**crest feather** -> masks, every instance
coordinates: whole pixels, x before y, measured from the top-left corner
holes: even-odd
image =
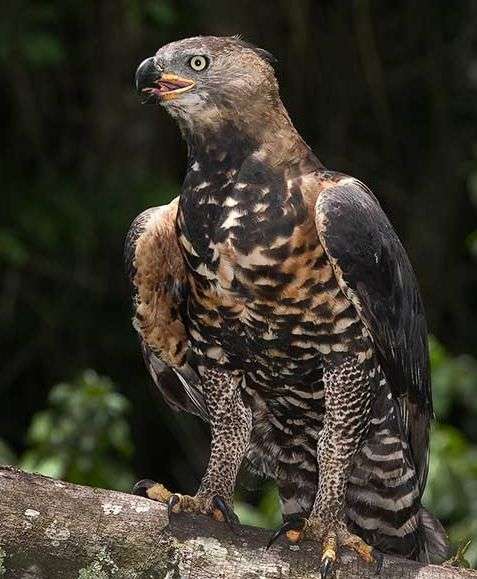
[[[252,51],[256,54],[275,69],[278,63],[277,59],[268,51],[264,49],[257,47],[251,43],[243,39],[241,35],[237,34],[232,36],[231,39],[241,46],[248,49]]]

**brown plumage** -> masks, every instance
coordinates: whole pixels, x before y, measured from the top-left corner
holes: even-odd
[[[289,539],[308,537],[320,541],[323,551],[322,576],[327,576],[340,545],[352,548],[368,562],[377,558],[374,549],[420,559],[443,559],[446,551],[445,535],[436,520],[420,504],[427,474],[428,432],[432,410],[425,319],[416,281],[404,249],[372,193],[356,179],[326,170],[296,131],[280,99],[270,55],[236,38],[199,37],[172,43],[141,64],[136,78],[139,91],[149,100],[160,103],[176,118],[188,146],[188,168],[180,197],[165,208],[149,209],[132,227],[126,245],[135,306],[135,326],[140,334],[148,368],[169,404],[200,415],[211,424],[211,455],[208,469],[196,497],[174,497],[172,508],[224,514],[231,520],[231,499],[237,471],[245,456],[253,469],[277,481]]]
[[[183,286],[186,282],[186,273],[183,260],[180,254],[176,236],[170,233],[174,232],[178,201],[177,198],[169,205],[140,217],[140,222],[144,223],[142,234],[138,236],[135,247],[133,284],[137,291],[135,316],[137,321],[137,328],[143,339],[153,351],[158,353],[165,364],[169,366],[180,366],[184,363],[187,344],[187,334],[178,309],[174,286]],[[140,227],[140,223],[136,223],[134,227]]]

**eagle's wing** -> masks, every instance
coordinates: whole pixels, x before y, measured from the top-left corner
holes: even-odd
[[[134,313],[133,324],[139,335],[142,350],[146,365],[155,383],[168,403],[177,410],[185,410],[201,417],[206,421],[208,415],[202,392],[199,378],[188,362],[188,339],[182,316],[186,315],[187,284],[183,260],[178,246],[175,228],[178,200],[174,199],[169,205],[151,208],[140,214],[132,223],[125,241],[125,261],[127,273],[130,281]]]
[[[400,411],[401,427],[409,445],[418,477],[421,493],[424,488],[428,470],[428,453],[429,429],[432,412],[427,329],[424,311],[415,275],[404,248],[375,197],[365,186],[355,179],[344,178],[335,184],[321,191],[316,202],[315,219],[319,238],[329,258],[342,291],[355,306],[361,319],[367,328],[373,340],[381,366]]]

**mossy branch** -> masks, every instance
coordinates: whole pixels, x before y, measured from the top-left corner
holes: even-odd
[[[0,467],[0,577],[8,579],[141,579],[152,578],[175,579],[233,579],[319,579],[319,556],[316,547],[310,543],[292,547],[282,543],[265,551],[269,531],[243,526],[235,536],[222,524],[205,517],[178,514],[169,525],[166,506],[143,498],[118,492],[80,486],[26,473],[10,467]],[[434,566],[425,566],[405,560],[386,557],[381,577],[385,579],[436,578],[444,579],[477,577],[477,572]],[[351,553],[344,555],[337,573],[338,578],[347,579],[375,577],[373,569],[359,563]]]

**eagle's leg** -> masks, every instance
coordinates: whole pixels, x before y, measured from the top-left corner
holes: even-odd
[[[324,363],[325,413],[324,423],[319,439],[317,452],[319,471],[319,487],[309,518],[300,517],[287,522],[271,539],[277,538],[281,534],[286,534],[290,541],[295,542],[307,538],[319,541],[322,549],[322,559],[321,576],[327,578],[336,559],[339,547],[346,547],[352,549],[366,562],[376,561],[379,567],[380,557],[373,549],[357,536],[348,531],[345,518],[346,496],[347,485],[353,465],[353,459],[360,448],[369,426],[371,407],[376,386],[375,377],[377,375],[371,349],[359,355],[343,354],[334,354]]]
[[[157,483],[147,487],[146,494],[149,498],[168,502],[170,514],[183,511],[209,514],[217,520],[225,521],[232,527],[239,521],[233,511],[233,496],[237,474],[248,447],[252,424],[252,412],[243,402],[240,387],[240,377],[220,369],[207,368],[201,374],[203,391],[208,411],[211,430],[211,448],[208,466],[197,493],[193,496],[172,493]],[[148,485],[150,481],[143,481]]]
[[[175,495],[176,499],[172,498],[172,512],[182,511],[208,513],[218,520],[225,520],[232,525],[239,521],[233,511],[233,499],[236,477],[249,443],[252,424],[252,414],[250,408],[246,407],[242,399],[240,387],[241,377],[217,368],[209,368],[202,371],[203,391],[209,414],[211,433],[211,446],[208,466],[195,497]]]

